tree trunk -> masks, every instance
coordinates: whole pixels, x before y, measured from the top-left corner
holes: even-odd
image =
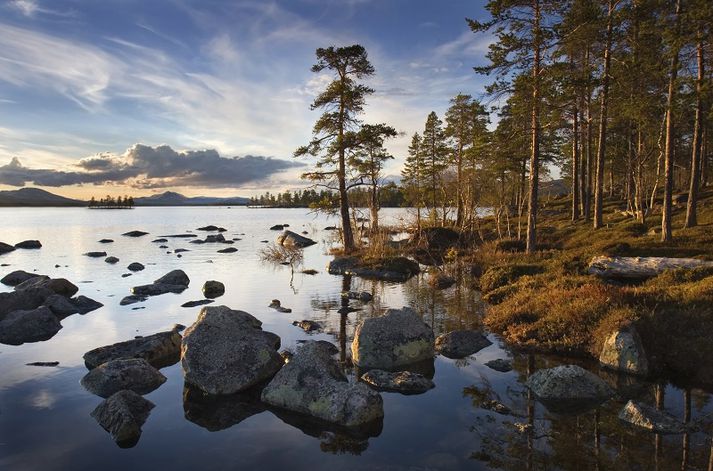
[[[670,242],[672,239],[672,204],[674,160],[673,150],[674,144],[674,135],[673,111],[676,82],[678,70],[679,52],[679,48],[675,45],[673,50],[673,54],[670,65],[666,112],[666,135],[664,165],[665,169],[664,184],[664,197],[662,213],[662,225],[661,242]],[[676,33],[680,33],[680,18],[681,0],[677,0],[675,13]]]
[[[528,200],[528,219],[526,249],[526,253],[531,254],[536,250],[536,228],[538,205],[539,163],[539,157],[540,131],[539,127],[540,87],[540,56],[541,52],[540,47],[541,37],[540,24],[541,16],[539,0],[533,0],[534,16],[534,33],[533,43],[534,49],[533,72],[533,80],[531,128],[532,141],[531,146],[529,189]]]
[[[457,204],[456,227],[461,228],[463,221],[463,214],[464,206],[462,192],[462,169],[463,139],[462,137],[459,137],[459,145],[457,157],[457,187],[456,191],[457,197]]]
[[[609,74],[611,58],[611,50],[613,30],[613,23],[614,5],[613,0],[608,0],[608,6],[606,40],[604,54],[604,64],[602,81],[601,102],[598,150],[596,160],[595,200],[594,209],[594,229],[600,229],[603,225],[603,214],[604,168],[606,149],[607,119],[609,82]]]
[[[692,151],[689,192],[687,206],[686,219],[684,227],[689,228],[697,225],[697,205],[698,191],[700,184],[700,166],[702,148],[701,135],[701,131],[705,115],[702,109],[703,105],[702,100],[704,73],[703,41],[700,25],[697,32],[697,61],[698,67],[696,89],[696,106],[694,128],[692,146]]]
[[[576,100],[575,98],[573,113],[573,123],[572,131],[573,135],[572,148],[572,221],[577,221],[580,216],[579,185],[578,184],[580,160],[579,157],[579,126],[578,117],[579,113]]]
[[[343,243],[345,253],[349,253],[353,252],[355,248],[350,216],[348,197],[346,186],[346,168],[344,142],[344,103],[345,97],[342,96],[340,102],[339,117],[340,123],[338,139],[339,156],[338,175],[338,182],[340,201],[340,213],[342,224]]]
[[[371,228],[372,232],[377,232],[379,228],[379,206],[378,189],[378,185],[376,181],[372,182],[370,197],[370,210]]]
[[[592,121],[591,104],[591,95],[592,95],[590,83],[589,60],[590,49],[588,47],[585,54],[585,65],[587,69],[586,104],[586,132],[585,136],[586,144],[585,154],[586,160],[586,186],[584,208],[584,217],[586,221],[591,221],[592,180],[593,166],[592,151],[592,136],[591,127]]]

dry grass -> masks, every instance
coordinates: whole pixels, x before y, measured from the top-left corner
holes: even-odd
[[[263,261],[279,264],[295,266],[301,265],[303,261],[303,252],[300,248],[292,246],[284,246],[272,243],[262,248],[259,253],[260,259]]]

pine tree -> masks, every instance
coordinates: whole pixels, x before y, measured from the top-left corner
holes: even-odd
[[[443,123],[433,110],[427,117],[422,137],[421,147],[423,154],[423,176],[428,186],[426,198],[431,204],[432,217],[434,224],[437,220],[437,211],[439,199],[438,197],[441,183],[442,173],[447,167],[447,149],[443,127]]]
[[[420,231],[421,227],[421,208],[423,207],[424,169],[424,161],[421,136],[416,132],[412,137],[411,143],[408,149],[408,155],[405,160],[405,164],[402,173],[402,177],[409,203],[417,208],[417,230]]]

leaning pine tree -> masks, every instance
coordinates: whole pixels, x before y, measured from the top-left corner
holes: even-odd
[[[324,113],[319,118],[313,127],[313,137],[310,143],[297,149],[294,154],[296,157],[309,155],[319,157],[314,170],[303,174],[304,178],[337,190],[339,195],[339,208],[342,225],[343,243],[345,252],[352,252],[355,247],[350,218],[347,178],[348,172],[348,154],[358,144],[355,139],[350,139],[361,125],[357,117],[363,110],[366,96],[373,93],[372,89],[355,81],[374,74],[374,69],[367,57],[367,53],[364,47],[358,44],[346,47],[338,47],[320,48],[316,50],[317,62],[311,69],[315,74],[327,70],[334,74],[334,79],[323,92],[319,94],[311,105],[311,109],[323,109]]]

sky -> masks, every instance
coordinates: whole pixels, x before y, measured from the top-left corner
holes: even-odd
[[[486,17],[483,0],[0,0],[0,191],[34,186],[65,196],[81,198],[111,194],[147,195],[170,190],[188,195],[239,196],[298,189],[306,185],[298,176],[309,168],[311,160],[292,158],[293,151],[310,140],[312,127],[320,112],[310,110],[310,103],[330,80],[329,72],[311,73],[317,47],[364,45],[377,72],[367,82],[376,92],[368,98],[362,121],[369,123],[388,123],[404,134],[386,145],[395,158],[386,169],[386,175],[399,175],[412,133],[422,130],[427,114],[433,110],[442,117],[451,98],[460,92],[482,97],[489,78],[476,75],[471,67],[484,63],[491,37],[470,32],[464,19]]]

